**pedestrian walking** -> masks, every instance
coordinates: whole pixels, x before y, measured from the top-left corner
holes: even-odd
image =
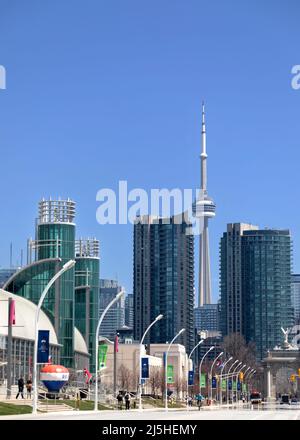
[[[117,397],[118,405],[118,409],[122,410],[123,402],[123,396],[121,392],[120,391]]]
[[[128,391],[127,391],[125,395],[125,409],[128,410],[130,409],[130,395]]]
[[[21,394],[21,396],[24,400],[24,393],[23,395],[24,387],[24,380],[21,376],[18,380],[18,392],[16,396],[16,398],[17,400],[20,394]]]
[[[27,398],[31,399],[32,387],[32,382],[31,377],[29,377],[26,383],[27,397]]]

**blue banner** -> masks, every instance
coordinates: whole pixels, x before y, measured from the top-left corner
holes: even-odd
[[[38,344],[37,359],[37,363],[48,363],[49,361],[49,330],[39,330],[38,333]]]
[[[216,377],[212,377],[212,387],[214,390],[217,386],[217,382]]]
[[[146,379],[150,378],[149,377],[149,358],[143,357],[141,361],[141,378]]]
[[[188,380],[188,385],[193,385],[194,383],[194,371],[189,371]]]
[[[231,390],[232,390],[232,382],[231,378],[228,382],[228,389]]]
[[[239,380],[237,383],[237,390],[240,391],[241,389],[241,383]]]

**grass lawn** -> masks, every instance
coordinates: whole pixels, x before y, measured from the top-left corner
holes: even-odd
[[[165,406],[164,401],[161,399],[150,399],[144,398],[141,400],[145,403],[152,405],[153,407],[162,408]],[[185,406],[184,403],[174,402],[175,403],[168,402],[168,407],[171,408],[181,408]]]
[[[24,414],[31,413],[32,411],[32,407],[28,405],[16,405],[8,403],[0,402],[0,416],[3,415],[11,415]]]
[[[94,408],[94,403],[93,401],[81,400],[80,403],[80,410],[93,410]],[[63,403],[70,406],[74,408],[76,407],[76,402],[73,400],[60,400],[57,402],[62,403]],[[101,405],[103,404],[98,404],[98,409],[101,410],[107,410],[112,409],[107,406]]]

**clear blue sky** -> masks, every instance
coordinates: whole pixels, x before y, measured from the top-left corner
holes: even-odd
[[[37,202],[43,197],[72,197],[77,203],[78,236],[97,236],[101,243],[101,277],[117,277],[129,292],[132,288],[132,226],[99,226],[96,221],[96,192],[103,187],[115,188],[120,179],[128,180],[130,188],[191,188],[199,185],[199,161],[201,118],[201,99],[207,103],[208,191],[217,203],[217,216],[210,224],[214,300],[218,297],[218,242],[228,222],[247,221],[264,227],[291,228],[294,240],[294,269],[300,271],[300,239],[299,167],[300,161],[300,92],[291,88],[291,67],[300,63],[300,5],[298,0],[226,0],[205,1],[199,0],[118,0],[0,0],[0,64],[5,66],[7,73],[7,91],[0,90],[1,205],[0,228],[0,266],[7,266],[9,262],[9,243],[13,242],[15,264],[19,258],[19,249],[26,249],[26,239],[34,234],[34,222],[37,212]]]

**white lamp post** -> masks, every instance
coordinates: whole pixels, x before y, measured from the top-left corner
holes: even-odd
[[[222,405],[222,381],[223,371],[225,367],[233,358],[234,357],[230,357],[223,365],[221,371],[220,378],[219,393],[219,397],[220,405]]]
[[[175,336],[170,343],[167,350],[165,358],[165,409],[167,412],[168,408],[168,403],[167,396],[168,398],[167,391],[167,382],[168,377],[167,372],[168,368],[168,354],[172,344],[185,330],[185,328],[182,328]]]
[[[199,367],[199,392],[201,396],[201,388],[202,390],[201,381],[201,369],[203,362],[205,358],[209,353],[210,352],[216,347],[212,346],[211,346],[208,351],[204,354],[200,362]]]
[[[250,369],[251,371],[251,367],[249,366],[245,371],[243,378],[243,381],[241,384],[241,387],[243,388],[243,383],[244,382],[246,374],[247,374]],[[241,395],[242,393],[243,395],[243,389],[242,390],[241,388],[240,397]]]
[[[214,366],[216,362],[223,354],[223,352],[221,352],[214,360],[211,367],[210,374],[210,399],[212,403],[212,375]]]
[[[120,300],[123,295],[125,294],[125,290],[121,290],[116,296],[107,306],[104,310],[98,322],[98,324],[96,329],[95,344],[96,342],[95,359],[95,395],[94,410],[97,411],[98,409],[98,363],[99,341],[99,333],[101,324],[107,312],[116,302]]]
[[[190,353],[189,357],[188,355],[188,360],[187,377],[187,409],[189,409],[188,398],[189,393],[188,391],[189,383],[188,385],[189,377],[189,362],[191,357],[193,353],[200,344],[205,340],[201,339],[192,350]]]
[[[235,374],[238,369],[242,364],[242,362],[239,362],[233,371],[232,376],[232,380],[231,395],[231,400],[233,406],[233,381]]]
[[[163,315],[161,314],[159,315],[158,315],[152,323],[148,326],[143,335],[140,343],[139,358],[139,410],[142,410],[142,387],[141,368],[142,350],[143,346],[143,342],[147,333],[154,324],[163,318]]]
[[[59,270],[48,283],[44,289],[40,298],[36,309],[35,318],[35,339],[34,343],[33,364],[33,409],[32,411],[35,415],[37,412],[38,393],[37,380],[37,362],[38,340],[38,322],[40,310],[44,300],[48,292],[51,287],[55,282],[63,273],[72,268],[75,264],[75,260],[70,260],[63,265],[62,269]]]
[[[246,383],[248,379],[254,370],[252,367],[252,370],[249,366],[250,370],[250,372],[249,370],[247,374],[247,371],[244,376],[244,379],[245,383]],[[247,388],[247,402],[249,399],[249,394],[248,385]]]
[[[253,369],[248,376],[248,389],[250,386],[250,381],[255,374],[256,374],[256,370],[254,369]],[[250,394],[250,389],[249,392]]]
[[[236,379],[236,403],[238,403],[238,381],[239,375],[246,366],[246,364],[244,364],[236,373],[236,377],[235,375]]]
[[[230,367],[227,374],[226,379],[226,391],[227,397],[226,401],[227,400],[226,404],[228,405],[229,401],[229,392],[228,383],[228,379],[230,379],[230,372],[231,370],[238,361],[239,363],[239,360],[238,359],[233,362],[233,363]]]

